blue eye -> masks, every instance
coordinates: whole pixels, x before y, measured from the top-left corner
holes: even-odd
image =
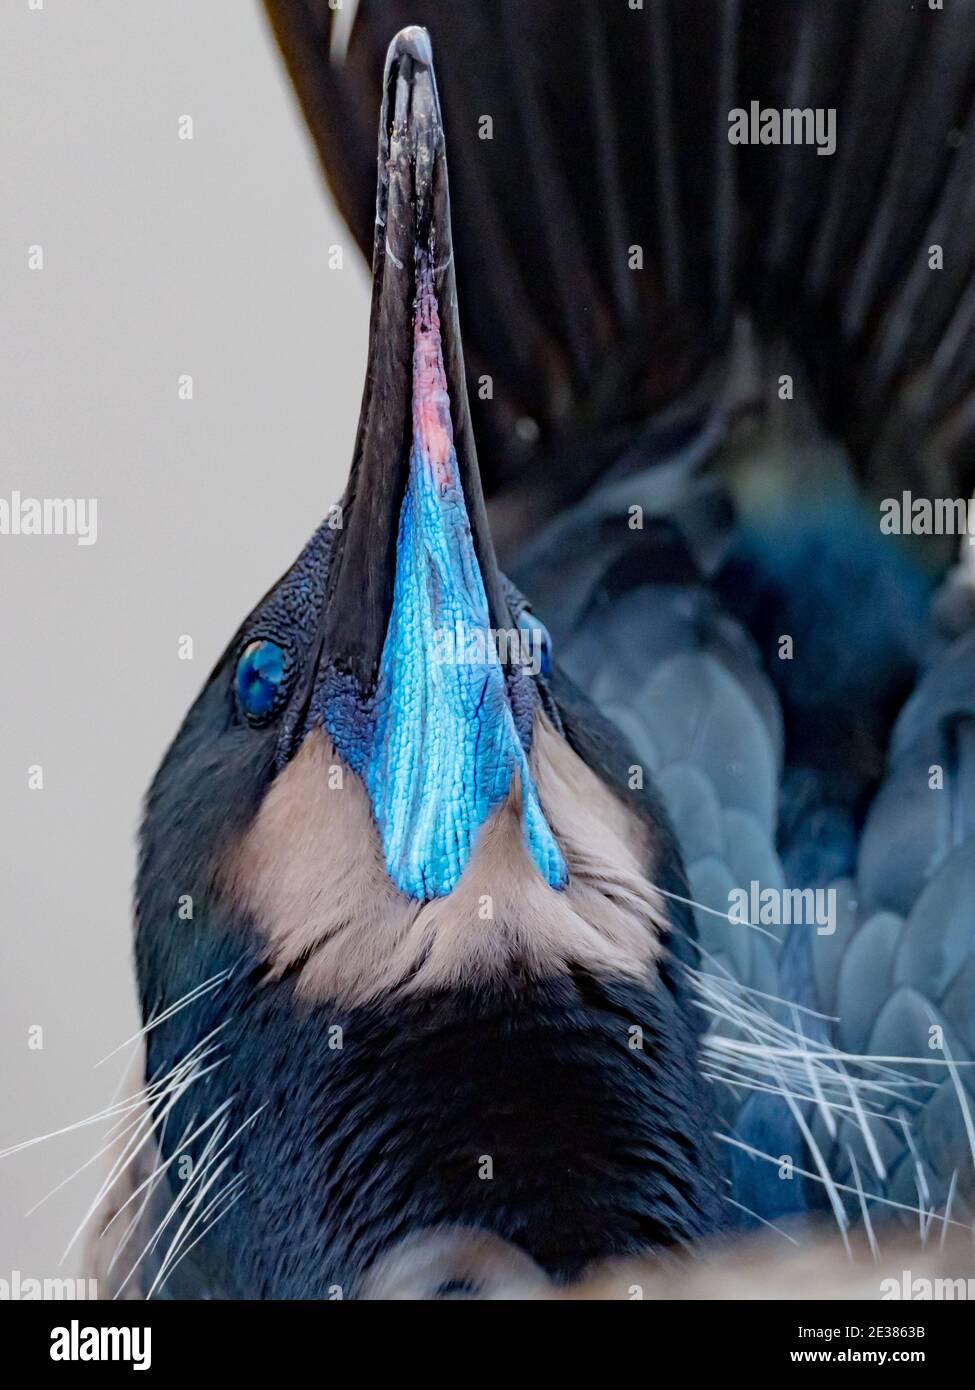
[[[260,721],[268,717],[276,708],[285,684],[286,670],[285,652],[276,643],[266,640],[257,640],[248,644],[238,661],[235,680],[235,688],[238,701],[244,714],[253,721]]]
[[[532,666],[541,676],[546,677],[551,673],[552,657],[552,642],[548,629],[526,608],[518,617],[518,626],[527,636],[527,650]]]

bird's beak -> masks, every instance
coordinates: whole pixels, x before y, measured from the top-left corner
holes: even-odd
[[[343,509],[344,525],[333,552],[325,645],[364,686],[375,680],[390,616],[399,517],[414,449],[460,491],[492,624],[499,627],[510,623],[488,527],[470,417],[458,317],[443,126],[427,31],[413,26],[400,32],[391,43],[386,60],[379,136],[377,200],[368,363],[353,463]]]
[[[488,529],[469,412],[457,311],[443,128],[428,35],[413,27],[396,36],[387,54],[379,144],[377,208],[368,370],[343,521],[330,566],[322,653],[360,697],[368,691],[369,715],[350,737],[349,700],[330,700],[323,722],[368,788],[391,880],[410,897],[425,899],[451,892],[466,864],[479,828],[518,783],[528,851],[553,888],[565,882],[565,866],[538,804],[525,756],[526,730],[515,722],[509,688],[520,676],[491,634],[513,631]]]

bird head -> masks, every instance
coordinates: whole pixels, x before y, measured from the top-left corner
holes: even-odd
[[[548,635],[498,571],[486,518],[471,426],[457,317],[443,130],[426,31],[405,30],[390,50],[384,81],[372,310],[366,383],[348,491],[294,568],[245,623],[234,658],[234,714],[244,727],[275,732],[275,770],[280,772],[318,730],[367,792],[391,883],[407,897],[421,901],[448,895],[456,888],[482,826],[518,782],[525,846],[538,871],[554,890],[565,885],[566,864],[541,811],[527,760],[535,715],[547,701]]]
[[[630,758],[595,715],[568,714],[575,698],[553,668],[547,632],[497,566],[485,513],[468,405],[456,302],[443,129],[427,34],[408,28],[391,43],[384,76],[367,374],[348,488],[283,578],[260,601],[231,640],[165,757],[148,796],[139,873],[136,953],[148,1038],[148,1076],[188,1084],[183,1060],[211,1038],[224,1051],[205,1080],[224,1124],[244,1134],[232,1164],[254,1200],[246,1221],[220,1228],[233,1253],[215,1267],[239,1289],[317,1297],[325,1280],[366,1266],[390,1237],[419,1224],[472,1218],[506,1238],[523,1228],[533,1252],[558,1268],[703,1222],[697,1137],[696,1084],[687,1080],[693,1031],[682,1017],[660,946],[669,926],[663,900],[649,880],[679,873],[660,809],[625,787]],[[502,1184],[471,1186],[468,1164],[498,1149],[512,1155]],[[551,1220],[553,1171],[574,1187],[564,1209],[576,1246]],[[605,1188],[625,1191],[619,1229],[603,1213]],[[545,1152],[525,1120],[540,1106],[547,1109]],[[675,1171],[691,1195],[675,1216],[669,1195]],[[633,1197],[634,1147],[651,1155]],[[634,1050],[629,1026],[653,1035],[652,1045]],[[196,1113],[182,1093],[173,1102],[189,1127]],[[661,1123],[661,1087],[674,1095],[674,1112]],[[575,1159],[591,1145],[616,1157]],[[561,1100],[560,1067],[573,1056]],[[514,1084],[528,1056],[532,1075]]]

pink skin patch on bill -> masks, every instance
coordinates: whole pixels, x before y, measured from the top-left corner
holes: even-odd
[[[428,264],[421,268],[418,280],[414,330],[413,391],[413,429],[416,452],[431,469],[442,489],[457,484],[449,397],[444,366],[438,307],[432,283],[432,273]]]

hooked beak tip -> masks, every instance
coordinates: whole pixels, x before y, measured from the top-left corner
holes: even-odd
[[[417,222],[420,226],[429,221],[436,196],[434,185],[443,180],[435,166],[442,161],[444,153],[443,123],[436,83],[431,43],[427,31],[415,26],[403,30],[394,38],[388,51],[385,67],[380,156],[385,172],[386,190],[380,189],[380,204],[412,204]]]
[[[394,69],[406,56],[422,67],[431,68],[433,64],[432,49],[428,31],[420,26],[406,26],[395,35],[388,48],[385,66],[385,79],[387,83]]]

